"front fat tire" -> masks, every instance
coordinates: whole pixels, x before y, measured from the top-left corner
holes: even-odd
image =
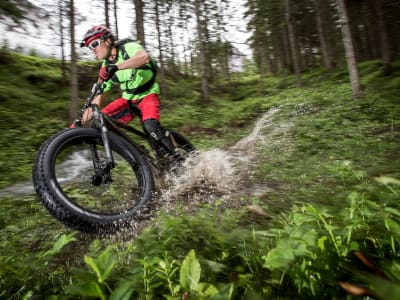
[[[61,179],[57,177],[55,165],[59,155],[62,155],[62,151],[77,144],[80,145],[95,144],[101,147],[102,142],[99,130],[92,128],[76,128],[62,131],[49,138],[42,146],[38,152],[33,169],[33,183],[36,191],[42,203],[54,217],[67,226],[74,229],[89,233],[103,234],[115,232],[133,225],[135,220],[139,219],[147,204],[152,200],[154,188],[154,181],[150,168],[139,152],[130,144],[112,132],[109,133],[110,146],[114,154],[122,158],[121,161],[132,168],[129,172],[133,173],[137,181],[137,197],[128,201],[129,206],[118,211],[106,212],[108,211],[98,211],[78,204],[70,195],[61,183]],[[77,197],[84,198],[85,194]],[[91,183],[87,182],[88,187]],[[113,186],[114,182],[109,185]]]

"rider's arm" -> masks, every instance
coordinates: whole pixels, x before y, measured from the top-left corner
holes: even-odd
[[[104,101],[105,100],[107,96],[107,92],[106,92],[99,95],[95,96],[91,103],[93,104],[97,104],[99,107],[100,109],[103,105]],[[82,122],[84,123],[92,118],[92,110],[93,109],[89,108],[84,113],[82,117]]]
[[[135,55],[117,65],[117,66],[119,70],[130,69],[136,69],[141,67],[150,62],[150,57],[148,53],[144,50],[138,50]]]
[[[101,109],[102,107],[105,99],[106,99],[108,92],[105,92],[99,95],[95,96],[91,103],[93,104],[97,104]]]

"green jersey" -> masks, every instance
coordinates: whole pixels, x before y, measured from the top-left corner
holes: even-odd
[[[120,88],[122,91],[122,97],[128,100],[140,99],[150,94],[160,94],[160,90],[159,85],[155,82],[150,88],[143,92],[137,93],[136,89],[140,88],[142,86],[151,80],[152,80],[154,75],[150,64],[146,64],[146,68],[136,69],[129,69],[121,70],[117,71],[113,77],[109,80],[103,84],[103,91],[106,92],[111,89],[113,84],[119,84]],[[140,44],[135,42],[130,41],[123,44],[126,53],[124,54],[120,46],[118,49],[118,56],[117,60],[115,64],[121,63],[128,59],[125,57],[132,57],[140,50],[145,50]],[[108,62],[104,59],[102,66],[108,65]]]

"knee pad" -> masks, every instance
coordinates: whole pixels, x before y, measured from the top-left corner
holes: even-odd
[[[169,136],[169,132],[163,128],[157,120],[153,119],[148,119],[143,122],[143,124],[144,130],[148,133],[151,138],[158,143],[170,153],[173,154],[175,153],[176,149],[171,140]]]
[[[155,119],[148,119],[143,122],[143,127],[146,133],[149,134],[150,137],[157,141],[161,140],[164,136],[164,131],[159,122]]]

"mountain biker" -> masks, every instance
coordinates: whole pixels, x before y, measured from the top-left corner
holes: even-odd
[[[149,54],[146,51],[139,43],[129,40],[124,43],[117,42],[111,30],[103,25],[97,25],[89,29],[84,36],[80,47],[87,47],[95,54],[96,58],[103,61],[98,76],[99,82],[102,82],[102,87],[103,93],[95,97],[92,102],[96,104],[101,108],[105,99],[113,84],[119,84],[123,96],[114,100],[102,109],[102,112],[126,124],[130,122],[133,118],[132,111],[138,111],[145,131],[154,141],[160,144],[171,154],[177,154],[176,149],[170,138],[169,133],[160,125],[160,102],[159,98],[160,90],[159,86],[155,80],[155,69],[151,62]],[[83,122],[90,120],[92,112],[87,110],[82,119]]]

